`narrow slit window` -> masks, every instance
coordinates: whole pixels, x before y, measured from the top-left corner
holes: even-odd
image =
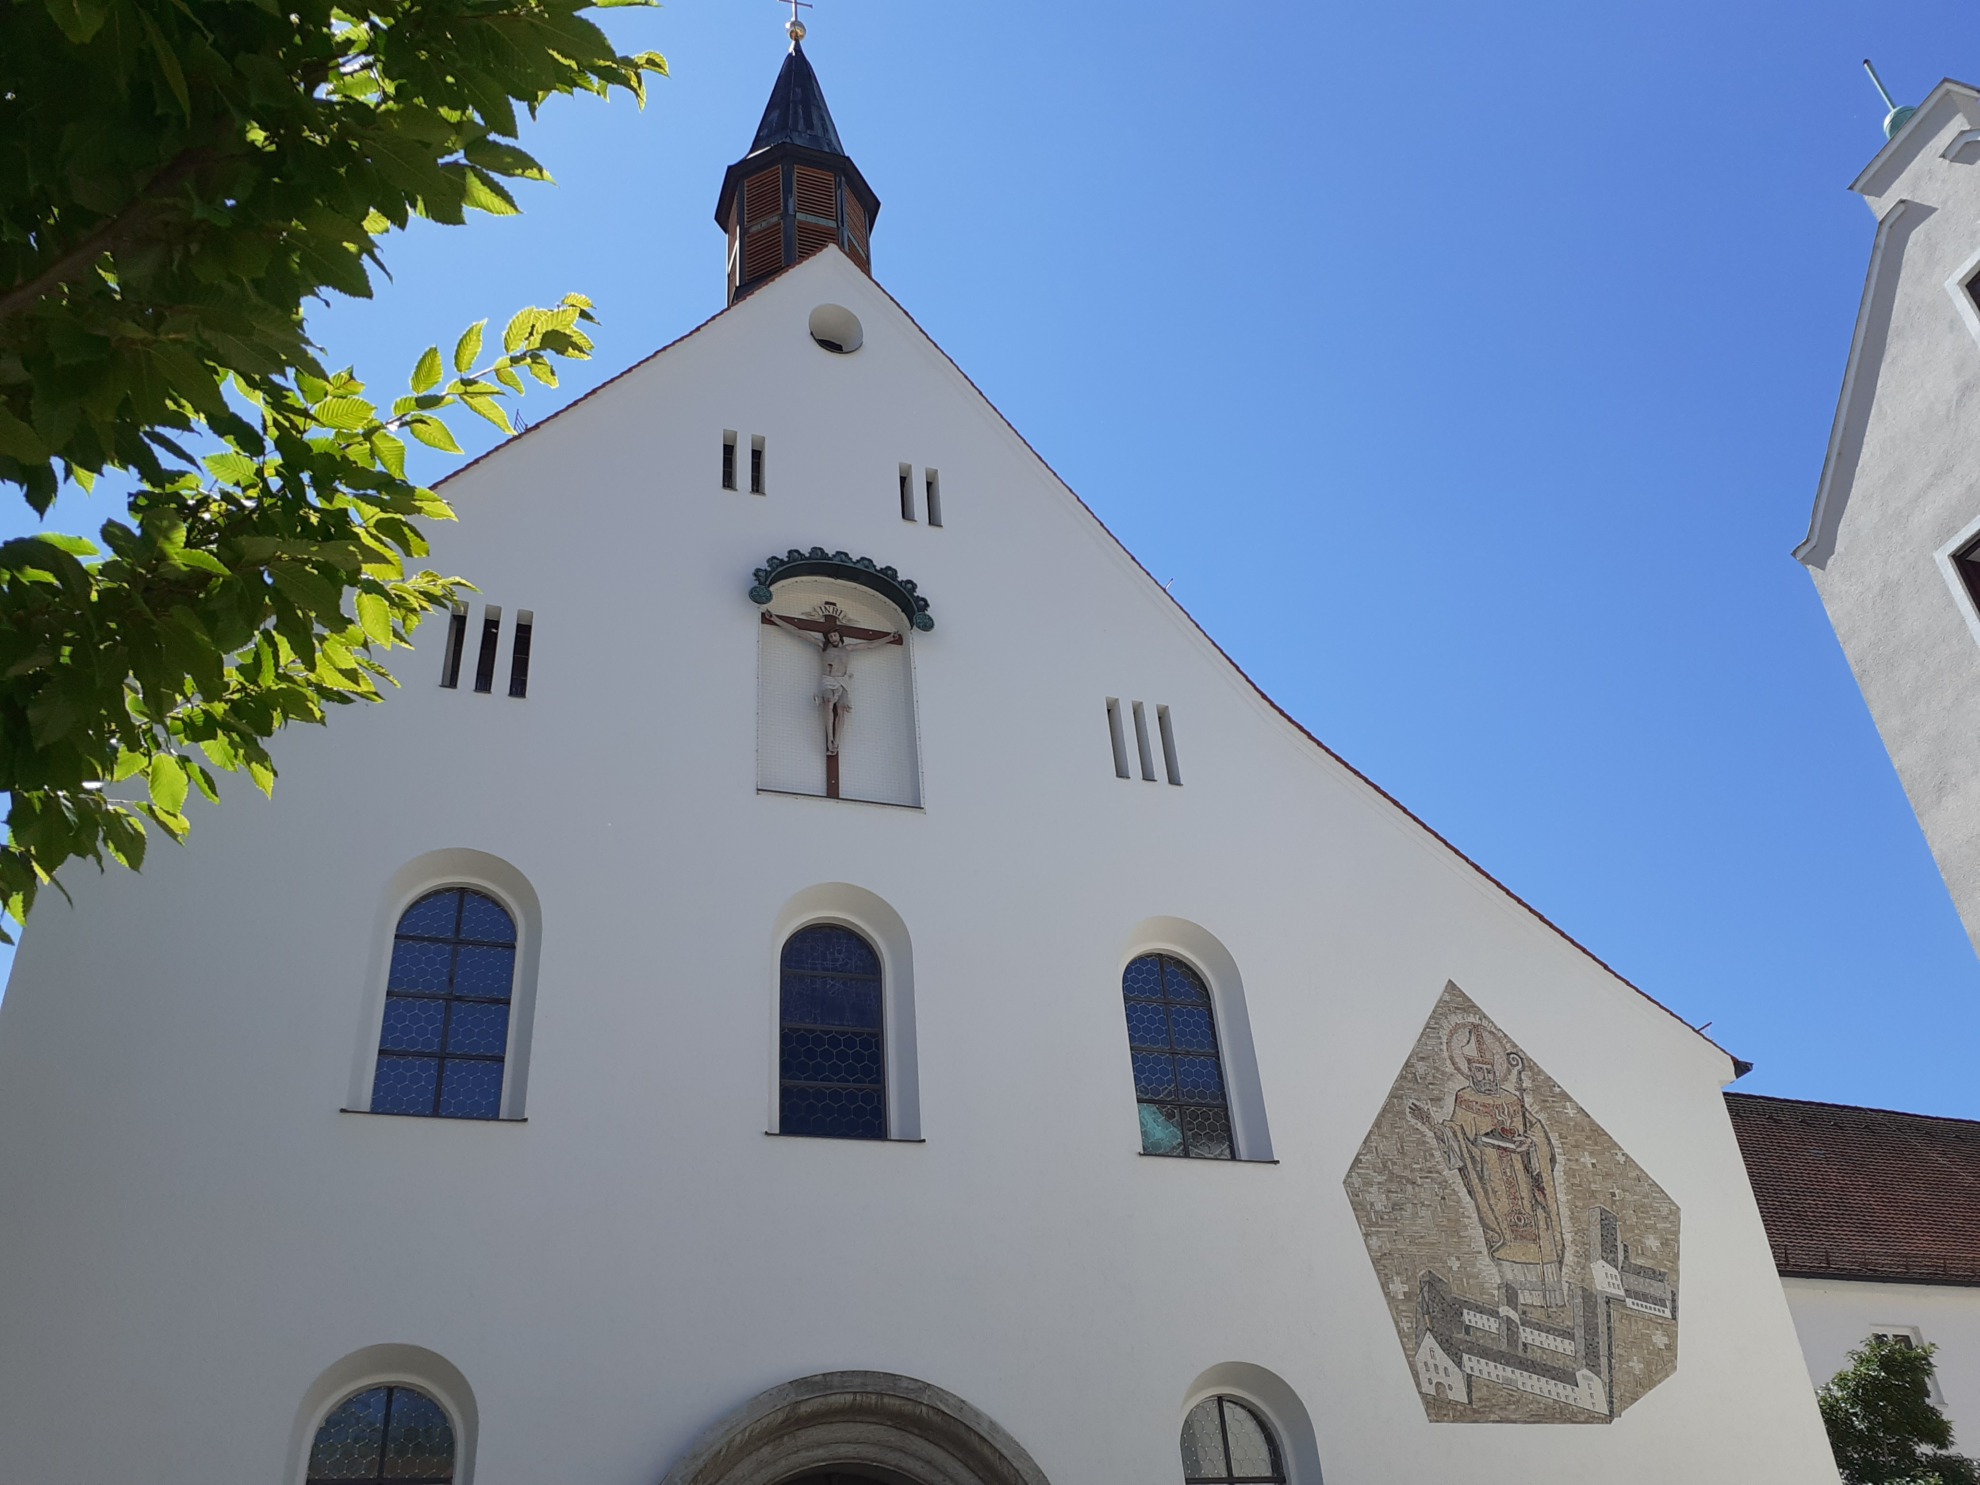
[[[766,450],[764,436],[752,436],[750,455],[750,494],[765,495],[765,460]]]
[[[533,623],[533,611],[523,610],[517,613],[513,642],[508,692],[511,698],[525,698],[527,694]],[[1168,734],[1165,708],[1162,714],[1163,732],[1166,746]],[[1172,766],[1172,783],[1174,771]]]
[[[480,693],[491,693],[495,674],[501,624],[501,608],[490,605],[484,611],[473,691]]]
[[[939,475],[936,470],[928,469],[925,473],[925,496],[927,524],[938,528],[943,525]]]
[[[467,629],[467,610],[463,607],[455,607],[449,615],[448,632],[443,657],[443,666],[440,684],[444,688],[457,688]]]
[[[1159,735],[1168,784],[1178,786],[1182,783],[1170,709],[1167,705],[1158,705],[1156,709]]]
[[[722,478],[722,488],[727,491],[735,491],[737,487],[737,433],[732,430],[725,430],[723,437],[721,474]]]
[[[911,522],[916,520],[913,486],[913,474],[912,465],[902,463],[899,467],[899,489],[900,511],[902,519]]]
[[[1154,782],[1157,778],[1154,766],[1150,739],[1143,702],[1135,701],[1131,705],[1141,776],[1145,781]]]
[[[1106,702],[1106,708],[1115,773],[1119,779],[1131,779],[1131,774],[1119,699],[1109,697]]]
[[[1976,308],[1980,308],[1980,273],[1975,273],[1966,280],[1964,287],[1969,298],[1974,304]]]

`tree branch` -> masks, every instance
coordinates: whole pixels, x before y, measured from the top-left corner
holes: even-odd
[[[59,287],[87,273],[103,254],[114,250],[132,239],[172,192],[217,157],[215,151],[201,146],[185,150],[152,179],[131,203],[93,230],[36,276],[0,294],[0,326],[4,326]]]

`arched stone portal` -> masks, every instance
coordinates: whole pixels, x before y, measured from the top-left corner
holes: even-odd
[[[837,1372],[798,1379],[762,1393],[708,1429],[666,1475],[660,1485],[802,1485],[815,1478],[871,1479],[875,1485],[1051,1485],[1020,1444],[992,1419],[953,1394],[918,1379],[880,1372]]]

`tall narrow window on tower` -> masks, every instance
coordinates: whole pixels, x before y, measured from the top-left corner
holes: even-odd
[[[443,656],[442,676],[440,683],[443,688],[457,688],[467,629],[467,607],[457,605],[450,614],[446,641]]]
[[[900,511],[902,519],[911,522],[916,520],[912,466],[904,463],[899,466],[899,489]]]
[[[511,698],[525,698],[527,693],[530,657],[533,633],[533,611],[521,610],[517,612],[513,642],[508,693]],[[1164,713],[1164,736],[1167,737],[1165,708]]]
[[[735,491],[737,487],[737,450],[738,434],[733,430],[725,430],[723,436],[721,471],[721,484],[724,491]]]
[[[925,497],[928,526],[940,528],[943,524],[939,472],[929,468],[925,472]]]
[[[491,605],[485,608],[473,690],[478,693],[492,693],[501,625],[501,608]]]
[[[757,435],[751,438],[750,463],[750,494],[762,495],[766,493],[765,475],[766,443],[763,436]]]

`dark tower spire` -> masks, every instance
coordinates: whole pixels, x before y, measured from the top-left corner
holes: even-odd
[[[770,277],[836,243],[858,266],[870,273],[869,232],[881,204],[843,148],[816,75],[801,47],[805,27],[794,20],[789,27],[791,45],[748,154],[726,170],[715,216],[728,235],[728,298],[733,304]]]

